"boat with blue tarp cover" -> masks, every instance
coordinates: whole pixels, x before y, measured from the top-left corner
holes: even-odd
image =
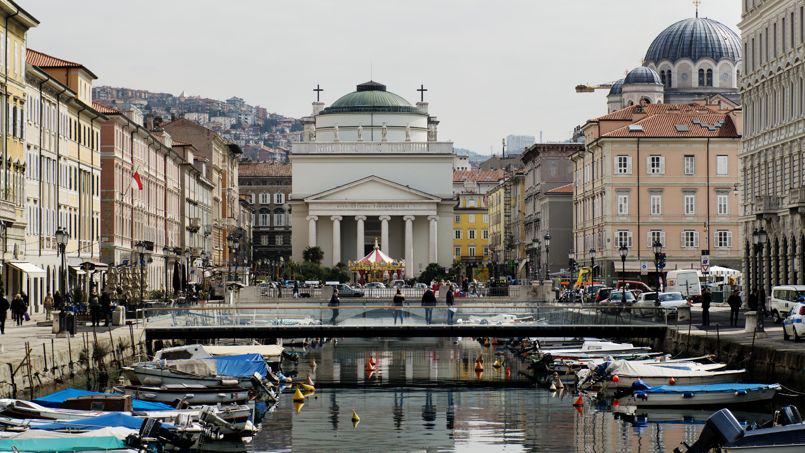
[[[66,401],[87,396],[100,396],[111,395],[106,393],[83,390],[72,388],[68,388],[33,400],[31,401],[44,407],[57,408],[61,408]],[[173,407],[163,403],[140,400],[141,399],[132,399],[132,411],[167,411],[174,410]]]
[[[154,386],[176,384],[192,384],[209,386],[238,385],[244,388],[252,388],[251,378],[257,374],[262,381],[271,373],[262,355],[255,353],[226,356],[211,356],[172,360],[158,360],[137,363],[122,369],[124,375],[133,385],[141,385]]]
[[[631,388],[619,390],[616,394],[613,405],[624,407],[655,406],[720,406],[759,402],[771,400],[780,388],[780,384],[756,384],[730,383],[691,385],[675,385],[649,386],[639,380],[633,382]]]

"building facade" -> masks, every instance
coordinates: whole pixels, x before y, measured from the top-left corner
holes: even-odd
[[[525,278],[527,261],[526,256],[525,213],[525,174],[522,170],[509,174],[499,181],[497,185],[487,193],[487,199],[489,214],[490,250],[493,273],[496,277],[505,276]]]
[[[428,103],[422,102],[412,105],[402,97],[386,90],[385,85],[372,81],[357,86],[356,91],[343,96],[326,108],[323,103],[313,103],[313,115],[304,119],[303,141],[293,144],[291,156],[292,170],[292,254],[294,261],[301,261],[304,248],[318,246],[324,251],[323,264],[330,266],[361,258],[371,251],[375,238],[379,238],[382,251],[394,259],[405,259],[407,279],[419,275],[430,262],[447,268],[452,262],[452,232],[454,199],[452,189],[453,143],[437,141],[438,120],[428,113]]]
[[[179,209],[181,221],[180,227],[181,249],[189,252],[191,272],[191,282],[198,283],[202,278],[202,271],[212,266],[212,206],[214,185],[209,176],[211,172],[206,159],[200,156],[193,145],[173,142],[173,148],[182,158],[180,180],[180,200]]]
[[[552,143],[548,144],[536,144],[526,149],[521,158],[524,164],[525,180],[525,235],[526,249],[529,263],[527,268],[529,279],[544,279],[547,264],[549,273],[556,272],[565,267],[569,251],[573,249],[572,227],[572,184],[568,195],[566,190],[553,190],[561,187],[565,187],[573,182],[573,163],[570,156],[585,149],[582,144],[570,143]],[[550,245],[546,248],[544,241],[545,235],[550,235]]]
[[[741,154],[743,197],[741,201],[744,240],[741,246],[744,259],[744,291],[757,291],[763,288],[768,296],[772,286],[783,284],[805,284],[805,63],[805,6],[801,0],[767,1],[743,0],[743,14],[740,24],[744,53],[740,86],[745,112],[744,130]],[[765,232],[765,242],[761,242],[759,232]]]
[[[629,248],[624,270],[628,276],[640,275],[642,263],[646,263],[648,273],[654,275],[654,256],[651,246],[658,240],[667,256],[666,270],[700,268],[701,254],[709,250],[711,264],[738,269],[741,264],[738,191],[740,170],[737,156],[740,137],[741,110],[737,109],[722,110],[719,106],[699,104],[657,104],[632,106],[590,121],[584,126],[586,148],[572,155],[574,166],[574,248],[579,264],[588,261],[590,249],[596,251],[595,263],[602,269],[597,274],[607,278],[622,275],[622,266],[619,249],[622,245]]]
[[[100,272],[82,270],[81,265],[88,262],[100,268],[101,216],[101,192],[100,125],[107,117],[93,106],[91,88],[96,76],[83,65],[29,49],[25,53],[27,85],[28,111],[25,153],[27,234],[26,253],[30,253],[34,268],[12,270],[7,274],[6,285],[11,293],[27,290],[36,310],[45,294],[60,290],[61,280],[65,279],[65,289],[79,283],[85,287],[90,280],[96,284],[100,283]],[[58,229],[69,233],[69,240],[65,248],[65,269],[60,265],[55,238]]]
[[[278,265],[281,257],[285,262],[291,259],[291,225],[290,218],[291,168],[290,164],[274,163],[241,163],[239,171],[239,184],[242,196],[246,198],[253,207],[252,226],[253,261],[257,269],[263,273],[271,273],[270,269]]]
[[[468,277],[475,278],[481,280],[485,279],[477,273],[483,273],[490,256],[489,243],[489,216],[486,203],[486,196],[479,193],[462,193],[457,195],[459,201],[454,209],[454,225],[453,252],[454,260],[457,264],[461,265]]]

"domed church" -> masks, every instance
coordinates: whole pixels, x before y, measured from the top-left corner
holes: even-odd
[[[607,97],[608,112],[612,112],[628,106],[640,103],[687,103],[719,94],[735,104],[740,104],[740,96],[737,84],[742,56],[739,36],[732,29],[717,21],[706,18],[700,18],[697,13],[695,18],[684,19],[669,26],[656,37],[648,48],[641,67],[636,68],[629,72],[626,77],[613,84]]]
[[[403,97],[390,91],[381,83],[370,81],[357,85],[355,91],[345,94],[328,106],[316,99],[310,116],[303,118],[302,141],[293,143],[290,157],[292,168],[292,192],[290,198],[292,230],[292,253],[294,261],[302,261],[304,248],[318,246],[324,253],[323,264],[329,266],[358,260],[374,250],[375,241],[379,242],[381,251],[395,260],[404,261],[406,278],[418,276],[430,262],[449,267],[451,262],[453,206],[452,171],[454,152],[452,142],[437,140],[438,119],[428,113],[428,103],[424,101],[425,87],[419,88],[420,101],[413,105]]]

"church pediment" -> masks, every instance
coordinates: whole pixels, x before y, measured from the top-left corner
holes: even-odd
[[[439,202],[441,198],[377,176],[369,176],[305,198],[305,202],[331,202],[354,201],[379,201],[434,202]]]

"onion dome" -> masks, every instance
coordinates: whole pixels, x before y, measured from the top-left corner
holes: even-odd
[[[622,94],[622,86],[624,82],[624,79],[619,79],[621,80],[616,81],[611,87],[609,92],[608,95],[618,95]]]
[[[635,84],[653,84],[662,85],[660,77],[655,71],[648,67],[640,66],[630,71],[625,78],[622,85]]]
[[[723,59],[727,59],[736,62],[741,59],[741,44],[739,36],[731,29],[725,25],[712,19],[696,17],[682,20],[673,24],[664,30],[657,36],[649,47],[644,59],[644,65],[650,62],[657,63],[666,59],[672,62],[682,59],[689,59],[695,62],[703,58],[710,58],[717,62]]]

